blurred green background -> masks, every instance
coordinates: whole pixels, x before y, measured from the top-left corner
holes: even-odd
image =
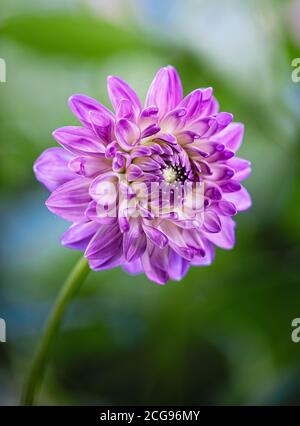
[[[48,192],[34,179],[32,168],[33,161],[45,148],[55,145],[50,134],[55,128],[77,123],[67,107],[67,98],[73,93],[83,92],[109,105],[106,90],[106,75],[115,73],[130,82],[142,98],[158,67],[171,64],[178,68],[186,92],[198,87],[213,86],[222,110],[233,112],[236,121],[245,122],[246,134],[240,155],[252,161],[254,174],[245,184],[253,196],[253,208],[237,218],[237,244],[233,251],[218,250],[213,266],[192,268],[184,280],[161,287],[149,282],[144,276],[132,277],[118,269],[91,274],[67,314],[62,331],[56,340],[39,402],[46,404],[298,404],[300,400],[300,345],[291,341],[291,321],[300,315],[300,85],[292,82],[292,59],[300,56],[300,1],[186,0],[42,0],[1,0],[0,33],[0,55],[7,63],[7,83],[0,83],[1,197],[1,267],[0,316],[7,322],[7,343],[0,343],[0,404],[17,404],[23,379],[26,374],[46,317],[64,278],[80,254],[60,246],[59,237],[68,224],[51,214],[44,205]]]

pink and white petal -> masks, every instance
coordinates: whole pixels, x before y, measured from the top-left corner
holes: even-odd
[[[37,180],[44,184],[46,188],[50,191],[54,191],[57,187],[75,178],[76,178],[76,174],[68,168],[68,162],[73,158],[72,154],[62,148],[54,147],[45,150],[37,159],[34,164],[33,169]]]
[[[182,99],[183,92],[181,83],[180,78],[176,70],[171,66],[167,66],[159,70],[151,84],[146,97],[145,107],[153,106],[157,106],[159,109],[159,117],[161,118],[168,112],[174,109],[179,103]]]
[[[133,108],[136,118],[140,114],[141,110],[141,104],[139,99],[137,95],[134,90],[130,86],[130,85],[118,77],[114,76],[109,76],[107,80],[108,94],[114,109],[116,112],[119,107],[121,100],[125,99],[129,101]]]
[[[89,188],[91,180],[87,178],[81,177],[72,180],[58,187],[50,196],[46,202],[46,205],[49,210],[55,214],[69,221],[73,222],[82,221],[84,218],[85,211],[91,199],[89,192]]]
[[[93,112],[97,112],[108,119],[113,120],[114,118],[113,114],[106,107],[96,100],[92,98],[85,95],[79,94],[73,94],[69,99],[68,103],[71,110],[84,126],[92,128],[91,116],[90,113]]]
[[[62,245],[66,246],[66,247],[78,250],[85,250],[91,239],[98,230],[100,225],[98,223],[91,221],[83,222],[75,223],[62,235],[61,240]]]
[[[95,136],[93,131],[89,129],[77,126],[68,126],[56,129],[52,134],[56,141],[66,149],[76,155],[85,155],[102,156],[105,152],[105,145]]]

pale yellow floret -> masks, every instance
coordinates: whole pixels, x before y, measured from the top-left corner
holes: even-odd
[[[175,182],[177,178],[177,173],[174,169],[174,168],[170,166],[166,168],[165,168],[163,172],[163,175],[164,179],[166,182],[171,184]]]

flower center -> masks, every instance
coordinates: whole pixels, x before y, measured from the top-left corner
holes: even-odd
[[[173,166],[167,166],[163,171],[163,175],[164,179],[167,183],[172,184],[176,182],[184,182],[187,178],[187,174],[184,168],[183,167]]]

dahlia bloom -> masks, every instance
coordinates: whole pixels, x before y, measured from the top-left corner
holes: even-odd
[[[121,266],[131,274],[145,273],[149,279],[159,284],[164,284],[170,279],[181,280],[191,265],[209,265],[213,262],[216,246],[229,250],[235,245],[235,223],[232,217],[239,211],[248,209],[251,204],[250,196],[241,183],[251,173],[250,162],[235,156],[243,137],[243,124],[233,122],[233,116],[226,112],[219,112],[219,106],[211,88],[197,89],[184,97],[180,79],[174,67],[168,66],[159,70],[149,88],[144,107],[135,92],[126,82],[115,76],[108,76],[108,93],[113,107],[114,113],[92,98],[79,94],[71,96],[69,103],[71,110],[81,122],[81,126],[66,126],[54,131],[53,136],[61,146],[48,149],[35,161],[34,169],[37,179],[52,192],[46,203],[48,210],[73,223],[63,235],[61,241],[64,246],[83,251],[92,269],[99,270]],[[200,202],[195,202],[194,195],[200,193]],[[190,192],[184,190],[188,183],[192,188]]]

